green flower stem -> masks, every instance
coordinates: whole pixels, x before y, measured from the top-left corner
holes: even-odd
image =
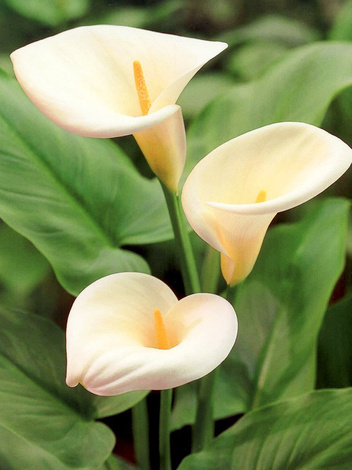
[[[220,274],[220,256],[219,252],[209,245],[207,245],[205,251],[204,261],[203,262],[201,272],[201,282],[202,292],[216,293]]]
[[[170,190],[161,182],[162,187],[167,205],[175,237],[176,248],[180,261],[180,266],[186,294],[196,293],[201,291],[200,285],[199,276],[193,253],[193,251],[188,234],[185,217],[181,205],[180,197]]]
[[[160,466],[160,470],[171,470],[171,464],[170,441],[170,423],[171,415],[172,393],[172,389],[167,390],[162,390],[160,393],[160,409],[159,432],[159,446]]]
[[[132,408],[132,426],[134,442],[135,457],[138,467],[142,470],[150,470],[149,441],[149,422],[148,415],[147,402],[146,397]]]
[[[186,223],[179,196],[172,192],[161,182],[169,212],[172,225],[175,237],[176,247],[179,256],[182,276],[185,288],[186,294],[196,293],[201,291],[199,276],[187,230]],[[193,451],[201,450],[213,437],[214,431],[213,408],[216,373],[218,372],[214,371],[202,379],[199,383],[198,406],[197,408],[196,419],[193,430]],[[208,273],[212,271],[211,266],[218,265],[218,255],[215,251],[210,249],[207,253],[204,264],[204,269],[208,272],[204,273],[203,280],[203,284],[204,290],[212,292],[216,290],[219,268],[215,269],[215,274],[210,278]],[[167,427],[162,427],[160,422],[160,456],[167,454],[165,438],[169,444],[169,432]],[[168,407],[166,404],[161,403],[161,410]],[[170,467],[160,467],[167,469]]]
[[[193,428],[192,452],[198,452],[204,448],[212,439],[214,436],[214,396],[216,377],[219,369],[217,369],[204,377],[199,381],[198,400],[196,418]]]
[[[198,398],[196,417],[193,429],[193,433],[192,452],[198,452],[201,450],[211,441],[214,436],[214,402],[216,381],[219,369],[218,367],[217,369],[206,376],[199,381]],[[227,286],[225,297],[232,305],[236,287],[234,287]]]

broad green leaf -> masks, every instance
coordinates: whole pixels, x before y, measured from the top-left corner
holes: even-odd
[[[351,341],[352,335],[352,295],[350,295],[337,303],[330,306],[326,313],[319,337],[318,362],[318,375],[317,380],[319,388],[327,388],[332,387],[336,388],[343,387],[347,387],[352,385],[352,372],[351,368],[352,360],[352,345]]]
[[[276,15],[265,15],[247,25],[227,31],[217,38],[226,42],[231,46],[237,45],[245,42],[266,41],[276,41],[288,46],[299,46],[317,40],[317,32],[305,25],[300,20],[296,20],[284,16]]]
[[[139,470],[139,466],[138,468],[122,459],[111,455],[104,464],[103,466],[98,468],[93,470]]]
[[[175,29],[175,18],[182,18],[183,0],[165,0],[162,2],[157,3],[154,5],[150,5],[143,7],[141,5],[135,6],[120,5],[116,8],[109,8],[103,15],[98,18],[94,18],[94,24],[103,24],[122,25],[140,28],[160,30],[160,25],[170,20]]]
[[[260,41],[244,45],[238,50],[234,52],[226,64],[226,69],[234,75],[245,81],[253,80],[257,78],[265,72],[272,65],[287,54],[288,48],[280,43],[272,41]]]
[[[268,70],[266,74],[259,79],[248,84],[234,86],[230,92],[226,93],[207,106],[190,128],[188,134],[188,156],[186,174],[191,170],[198,161],[219,145],[241,134],[271,123],[283,121],[301,121],[316,125],[320,125],[331,102],[341,91],[352,84],[352,44],[344,43],[323,42],[298,48],[293,51],[277,64]]]
[[[49,121],[32,105],[14,80],[0,74],[0,100],[2,104],[0,111],[0,215],[6,223],[30,240],[45,256],[52,265],[59,280],[70,293],[76,294],[93,281],[110,273],[124,271],[150,271],[144,258],[124,248],[128,245],[152,243],[172,238],[172,233],[161,189],[155,179],[151,181],[139,175],[130,161],[115,144],[107,140],[83,138],[64,131]]]
[[[55,457],[42,449],[21,438],[0,425],[0,459],[2,470],[16,470],[20,469],[33,470],[68,470],[69,467],[61,462]]]
[[[13,74],[13,72],[12,63],[8,54],[6,52],[5,54],[1,53],[0,54],[0,68],[1,72],[3,72],[9,75]],[[0,22],[1,20],[1,15],[0,17]],[[1,22],[0,25],[1,27]]]
[[[0,224],[0,283],[12,294],[19,297],[23,297],[29,294],[43,280],[50,270],[50,266],[44,257],[23,237],[4,224]]]
[[[239,332],[234,348],[221,367],[216,391],[215,412],[217,418],[243,413],[255,408],[304,393],[314,388],[315,378],[317,341],[319,331],[332,290],[343,269],[344,263],[349,204],[347,200],[334,198],[316,203],[303,219],[295,223],[278,225],[268,232],[254,270],[238,288],[234,303],[239,323]],[[192,389],[182,387],[179,391],[173,418],[173,427],[177,428],[192,421]]]
[[[71,470],[72,466],[67,466],[51,454],[21,438],[0,425],[0,454],[1,470],[18,470],[22,469],[29,470]],[[100,467],[85,467],[81,470],[131,470],[136,468],[122,460],[111,455]]]
[[[150,19],[150,12],[148,8],[144,8],[129,6],[121,7],[112,9],[108,9],[102,16],[98,18],[98,21],[92,20],[97,24],[106,24],[119,25],[139,28],[143,28],[147,24]]]
[[[275,404],[247,414],[237,423],[214,440],[204,451],[187,457],[178,468],[182,470],[298,470],[350,470],[352,458],[352,428],[350,424],[352,412],[352,389],[316,391],[298,398]]]
[[[123,412],[129,409],[144,398],[150,391],[133,391],[116,396],[106,397],[96,396],[93,402],[96,408],[95,417],[98,418],[102,418],[118,414]]]
[[[347,226],[350,203],[343,199],[328,199],[313,206],[301,221],[291,224],[283,224],[276,227],[269,233],[255,269],[240,287],[234,304],[239,317],[240,331],[238,339],[228,362],[223,369],[228,382],[231,376],[245,374],[237,383],[239,384],[239,396],[244,396],[247,391],[245,408],[237,411],[244,411],[303,393],[312,389],[315,382],[315,366],[318,335],[331,294],[344,266]],[[241,388],[248,378],[251,385],[250,390]],[[238,374],[231,367],[239,364]]]
[[[336,41],[352,41],[352,0],[348,0],[343,4],[342,4],[337,14],[329,34],[329,39]],[[346,135],[349,139],[350,131],[350,123],[352,116],[352,90],[348,89],[338,97],[338,103],[343,113],[343,117],[346,122]]]
[[[20,0],[5,0],[6,4],[15,11],[24,16],[49,26],[56,26],[69,20],[75,19],[80,17],[87,13],[90,5],[90,0],[28,0],[24,1]]]
[[[20,343],[23,338],[23,343],[17,344],[12,356],[14,361],[19,357],[18,363],[20,367],[31,368],[35,369],[36,364],[31,356],[27,358],[24,354],[27,350],[27,342],[39,343],[31,345],[30,353],[34,356],[42,354],[47,355],[44,350],[46,346],[50,351],[50,356],[47,357],[47,363],[43,363],[43,368],[33,372],[40,382],[40,374],[51,376],[46,379],[54,386],[55,392],[63,394],[65,400],[73,401],[73,407],[82,408],[82,412],[87,414],[93,419],[103,418],[109,416],[121,413],[129,409],[137,403],[147,395],[148,391],[138,391],[126,393],[118,396],[104,397],[94,395],[86,391],[80,386],[74,389],[67,387],[65,383],[66,354],[65,349],[65,336],[63,331],[50,321],[29,314],[17,313],[11,316],[7,313],[3,313],[5,320],[2,324],[4,330],[9,326],[9,331],[0,333],[4,338],[8,336],[15,343],[16,337]],[[33,324],[29,332],[26,332],[25,326],[21,327],[21,318],[24,323],[29,322]],[[15,319],[17,314],[20,319]],[[23,346],[24,352],[20,351]],[[45,368],[51,368],[49,371]]]
[[[177,103],[182,107],[183,116],[187,119],[194,117],[198,113],[209,103],[217,97],[220,96],[231,89],[234,83],[232,78],[223,73],[214,72],[202,73],[195,76],[189,83],[182,93]]]
[[[114,435],[103,423],[94,422],[96,411],[94,404],[95,398],[82,388],[71,389],[65,385],[65,346],[63,332],[50,321],[37,316],[23,313],[11,314],[3,310],[0,315],[1,326],[0,333],[0,423],[4,428],[54,456],[66,465],[74,467],[100,466],[109,455],[114,444]]]

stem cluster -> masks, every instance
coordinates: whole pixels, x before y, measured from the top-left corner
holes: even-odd
[[[161,182],[173,229],[175,238],[176,251],[180,262],[180,267],[186,295],[201,292],[201,284],[188,232],[187,225],[179,196],[170,190]],[[200,451],[213,438],[214,430],[213,409],[215,382],[217,374],[215,370],[199,381],[196,419],[193,428],[193,439],[192,448],[193,452]],[[172,399],[172,390],[162,390],[160,396],[159,444],[160,470],[171,470],[170,439],[170,423]],[[150,470],[149,457],[149,451],[145,448],[149,441],[140,437],[141,433],[148,434],[148,426],[145,413],[142,408],[147,405],[137,404],[134,411],[135,418],[134,422],[138,422],[141,430],[135,431],[137,424],[133,427],[134,431],[137,464],[144,470]],[[206,258],[206,262],[218,262],[218,258],[211,251]],[[213,291],[217,281],[217,277],[211,281]],[[209,279],[205,290],[209,289]]]

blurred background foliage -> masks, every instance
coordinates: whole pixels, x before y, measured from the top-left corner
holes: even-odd
[[[236,87],[253,82],[266,74],[270,68],[281,61],[294,49],[319,41],[352,41],[352,0],[129,0],[0,0],[0,67],[9,74],[13,74],[9,55],[13,50],[31,42],[79,25],[98,24],[118,24],[207,39],[227,41],[229,45],[228,50],[210,64],[190,82],[178,101],[183,108],[186,125],[192,127],[192,122],[210,103]],[[0,227],[0,300],[5,305],[51,316],[63,325],[72,299],[58,284],[50,266],[34,246],[3,223]],[[323,127],[352,144],[351,133],[352,94],[348,88],[336,97],[328,109]],[[173,277],[174,258],[171,241],[158,244],[157,251],[152,244],[142,250],[154,274],[169,281],[176,289],[180,289]],[[132,138],[124,138],[117,141],[145,175],[151,175]],[[350,197],[350,178],[343,178],[330,193]],[[162,271],[159,261],[161,257],[166,261]],[[296,211],[291,211],[288,218],[294,219]]]
[[[183,109],[186,124],[194,147],[197,117],[206,118],[207,107],[232,91],[239,90],[270,74],[270,70],[301,47],[320,42],[352,41],[352,0],[129,0],[0,0],[0,66],[6,73],[13,75],[9,54],[14,50],[31,42],[80,25],[99,24],[123,25],[200,38],[227,41],[229,48],[194,77],[181,95],[179,102]],[[0,304],[13,309],[29,311],[52,318],[63,328],[73,299],[59,284],[51,267],[44,257],[30,242],[4,223],[0,222]],[[346,368],[352,358],[350,335],[352,322],[351,313],[351,296],[345,296],[351,289],[352,224],[351,226],[347,250],[347,263],[344,275],[334,292],[333,301],[346,297],[343,301],[330,307],[321,332],[319,367],[318,386],[346,387],[352,384],[351,370],[341,370],[341,363]],[[172,241],[133,247],[135,251],[146,258],[154,275],[163,279],[177,292],[182,294],[182,284],[178,275]],[[322,126],[352,145],[352,92],[348,87],[334,98],[328,109]],[[118,144],[135,163],[142,174],[152,176],[133,139],[129,137],[118,140]],[[351,171],[329,190],[328,194],[351,198]],[[276,223],[285,220],[294,221],[317,203],[313,201],[276,219]],[[204,244],[194,235],[193,240],[198,254],[203,253]],[[332,350],[336,352],[335,360],[328,359]],[[118,452],[126,454],[126,444]]]

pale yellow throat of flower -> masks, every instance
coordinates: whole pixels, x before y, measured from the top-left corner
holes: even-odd
[[[133,64],[134,77],[135,85],[138,97],[142,115],[147,115],[149,111],[151,106],[151,102],[145,80],[142,67],[140,61],[134,61]]]
[[[267,198],[267,192],[264,190],[260,190],[255,201],[255,203],[258,203],[265,202]]]
[[[244,279],[248,274],[247,269],[245,264],[239,262],[239,260],[234,257],[229,256],[221,252],[221,269],[224,277],[228,285],[233,286]],[[267,201],[267,192],[264,190],[260,190],[256,198],[255,203],[261,203]],[[218,236],[223,246],[229,254],[231,251],[231,246],[227,247],[226,240],[223,239],[222,234],[220,230],[218,230]]]
[[[154,311],[154,324],[156,333],[157,347],[160,349],[170,349],[170,343],[166,330],[162,315],[161,314],[160,310],[156,309]]]

